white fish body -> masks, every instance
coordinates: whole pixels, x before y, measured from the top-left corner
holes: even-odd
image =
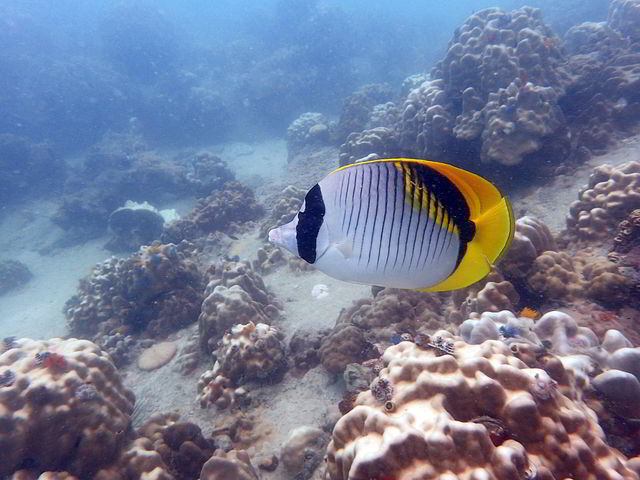
[[[350,282],[401,288],[427,289],[441,284],[456,271],[466,254],[468,245],[475,234],[475,224],[471,219],[472,209],[461,190],[444,175],[430,167],[434,163],[414,160],[392,159],[355,164],[332,172],[309,191],[299,214],[288,224],[270,231],[269,237],[272,242],[282,246],[311,263],[321,271],[335,278]],[[486,265],[491,259],[474,260],[475,267],[488,271]]]

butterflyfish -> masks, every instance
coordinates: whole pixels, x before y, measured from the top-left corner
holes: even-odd
[[[395,158],[360,162],[336,169],[309,190],[299,212],[292,221],[269,232],[269,240],[303,259],[331,277],[348,282],[409,289],[440,291],[463,288],[485,277],[508,249],[514,234],[515,222],[510,202],[492,183],[475,174],[448,164],[416,159]]]

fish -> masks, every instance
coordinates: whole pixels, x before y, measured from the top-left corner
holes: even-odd
[[[429,291],[443,291],[463,288],[484,278],[507,251],[514,235],[515,221],[510,201],[491,182],[475,174],[448,164],[419,159],[392,158],[365,161],[338,168],[330,173],[307,192],[300,210],[289,223],[272,229],[269,233],[269,241],[287,250],[333,278],[352,283]]]

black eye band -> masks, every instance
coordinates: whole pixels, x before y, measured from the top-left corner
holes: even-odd
[[[305,198],[305,211],[298,212],[298,223],[296,227],[296,235],[298,251],[299,256],[307,262],[313,264],[316,259],[316,241],[325,213],[325,206],[320,188],[318,184],[310,189]]]

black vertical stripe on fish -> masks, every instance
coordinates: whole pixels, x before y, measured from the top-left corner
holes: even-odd
[[[438,200],[437,206],[438,212],[437,210],[436,218],[441,213],[440,219],[439,223],[438,220],[436,223],[438,227],[438,231],[435,244],[434,246],[433,255],[432,259],[435,260],[438,249],[440,238],[442,232],[445,212],[444,206]]]
[[[298,213],[298,223],[296,226],[296,238],[298,251],[298,255],[312,265],[316,259],[316,244],[318,233],[323,222],[323,218],[326,210],[320,186],[317,184],[306,194],[304,202],[305,210]]]
[[[440,259],[444,251],[446,243],[447,243],[447,236],[449,233],[449,226],[451,221],[451,217],[450,215],[446,215],[446,225],[443,224],[444,230],[444,235],[438,256]],[[445,212],[446,214],[446,209]]]
[[[374,164],[377,173],[377,177],[375,185],[376,187],[376,205],[374,213],[374,222],[371,230],[369,251],[368,255],[367,266],[369,265],[371,258],[371,254],[373,250],[373,244],[376,225],[378,217],[378,212],[380,200],[380,196],[381,188],[380,184],[381,166],[379,162]],[[380,251],[380,246],[378,246],[377,250]],[[385,200],[385,209],[386,207],[386,198]]]
[[[388,183],[389,181],[388,162],[385,162],[383,172],[384,172],[385,180],[384,190],[385,194],[384,205],[384,212],[379,240],[378,252],[376,264],[376,269],[380,268],[379,267],[381,251],[382,251],[382,242],[385,228],[386,224],[386,220],[388,207],[388,190],[389,188]]]
[[[416,221],[416,226],[415,233],[409,265],[409,269],[413,268],[412,267],[416,248],[416,243],[420,227],[420,223],[421,215],[423,208],[423,196],[424,190],[422,185],[418,185],[419,197],[418,202],[418,217]]]
[[[351,177],[353,171],[349,170],[346,176],[346,185],[343,192],[341,190],[341,197],[344,192],[344,197],[345,198],[341,198],[340,206],[343,212],[341,225],[343,232],[344,230],[345,224],[347,216],[347,199],[349,191],[351,184]],[[343,177],[343,187],[345,182]]]
[[[391,248],[392,244],[393,232],[395,222],[396,214],[397,195],[398,179],[398,169],[394,164],[390,164],[390,169],[391,167],[394,174],[393,181],[393,205],[392,212],[391,225],[389,235],[389,239],[387,243],[387,254],[385,259],[385,263],[384,267],[383,272],[385,272],[391,255]]]
[[[353,185],[351,188],[351,205],[350,209],[349,220],[346,234],[347,236],[348,237],[352,222],[354,209],[355,207],[355,196],[358,173],[358,172],[357,168],[354,175],[354,180]]]
[[[371,204],[372,195],[369,193],[372,192],[372,186],[373,170],[370,165],[367,167],[368,173],[367,206],[364,227],[362,231],[361,244],[361,248],[359,254],[359,263],[362,258],[364,251],[364,240],[369,222],[369,216]],[[370,249],[367,255],[370,261]],[[370,236],[373,237],[373,235]]]
[[[358,209],[356,221],[356,224],[354,228],[354,240],[357,238],[358,230],[362,208],[362,202],[363,190],[365,170],[361,168],[362,174],[360,182],[360,188],[358,205]],[[359,249],[362,250],[362,248]]]
[[[422,229],[422,233],[420,245],[420,249],[417,261],[416,262],[416,267],[418,267],[420,262],[420,258],[421,258],[425,242],[424,240],[427,228],[428,228],[430,216],[429,215],[431,204],[431,194],[427,188],[423,184],[423,190],[426,194],[427,198],[426,213],[426,218]],[[428,250],[427,252],[427,258],[428,256]]]
[[[402,181],[401,190],[403,198],[403,202],[401,206],[401,211],[400,224],[398,228],[398,235],[396,243],[396,254],[394,260],[393,268],[397,267],[396,266],[400,249],[400,238],[402,233],[403,219],[404,221],[405,206],[404,197],[406,190],[406,177],[404,171],[404,164],[401,163],[402,171]]]
[[[334,197],[334,204],[340,206],[338,207],[342,207],[342,198],[344,190],[345,177],[343,174],[340,178],[340,188],[335,190]]]
[[[412,230],[411,226],[413,217],[415,194],[415,190],[416,184],[414,170],[408,164],[406,168],[409,176],[410,182],[410,190],[409,194],[411,199],[411,202],[409,212],[409,219],[407,227],[407,234],[405,240],[403,255],[402,266],[404,266],[407,254],[409,239]]]
[[[426,265],[429,258],[429,255],[433,246],[432,243],[433,233],[437,225],[438,204],[438,200],[432,192],[433,197],[434,209],[434,217],[431,221],[431,230],[430,230],[427,253],[425,259],[424,265]]]

